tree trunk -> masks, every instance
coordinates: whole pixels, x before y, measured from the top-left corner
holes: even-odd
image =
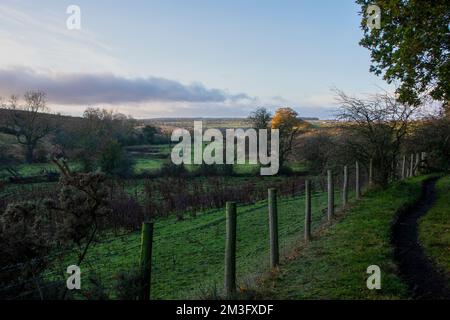
[[[34,162],[34,146],[32,145],[27,145],[26,148],[26,161],[29,165],[30,164]]]

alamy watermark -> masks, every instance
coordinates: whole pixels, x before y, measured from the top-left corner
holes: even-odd
[[[66,21],[66,23],[67,29],[72,30],[81,30],[81,8],[77,5],[71,5],[67,7],[66,12],[69,16]]]
[[[381,27],[381,10],[379,6],[372,4],[367,7],[366,13],[367,15],[367,27],[372,30],[375,29],[380,29]]]
[[[262,129],[258,130],[252,129],[226,129],[224,138],[222,131],[215,129],[208,129],[203,132],[203,125],[202,121],[194,121],[193,140],[193,160],[192,157],[192,140],[191,133],[186,129],[177,128],[172,132],[171,141],[178,142],[172,150],[171,155],[172,162],[177,165],[186,164],[195,164],[200,165],[204,163],[208,165],[219,164],[242,164],[261,165],[260,172],[261,175],[274,175],[278,173],[279,167],[279,129],[271,129],[270,140],[267,129]]]
[[[379,266],[377,265],[372,265],[367,268],[367,274],[369,274],[370,275],[367,280],[366,284],[368,289],[371,290],[380,290],[381,288],[381,270]]]
[[[66,282],[67,289],[70,290],[80,290],[81,288],[81,268],[75,265],[72,265],[67,267],[67,273],[70,274]]]

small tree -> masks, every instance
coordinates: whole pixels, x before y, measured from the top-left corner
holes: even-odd
[[[53,125],[50,118],[42,113],[47,112],[45,93],[41,92],[27,92],[24,96],[24,103],[21,104],[18,97],[12,96],[8,104],[2,104],[2,108],[8,109],[7,115],[8,119],[6,121],[7,131],[15,136],[19,144],[23,145],[25,149],[25,156],[27,163],[32,163],[34,160],[34,151],[39,142],[44,138],[51,133],[53,129]]]
[[[111,212],[108,205],[108,190],[106,184],[106,177],[100,173],[72,173],[65,161],[54,159],[53,161],[57,166],[61,174],[60,183],[61,187],[58,202],[53,202],[49,201],[47,205],[49,209],[54,210],[60,214],[61,225],[58,228],[58,239],[64,243],[75,243],[80,249],[78,265],[82,262],[99,229],[101,219]]]
[[[130,175],[132,171],[132,162],[123,148],[116,140],[113,140],[107,144],[100,156],[99,163],[100,167],[104,173],[111,175],[120,176],[124,177]]]
[[[57,199],[47,199],[8,204],[6,211],[0,214],[0,263],[2,267],[20,263],[25,265],[20,268],[15,268],[12,272],[0,273],[0,286],[23,280],[34,280],[33,285],[39,286],[39,278],[40,274],[48,264],[48,255],[53,247],[58,244],[69,247],[75,244],[77,248],[78,258],[76,265],[81,266],[90,247],[98,234],[101,220],[111,212],[108,200],[108,192],[105,175],[98,173],[72,173],[65,162],[55,158],[54,162],[61,172],[59,195]],[[63,299],[67,292],[65,291]]]
[[[146,125],[142,130],[143,135],[146,143],[153,144],[155,139],[155,135],[158,131],[157,128],[154,127],[149,125]]]
[[[449,29],[450,9],[450,2],[446,0],[424,1],[374,0],[356,0],[361,7],[362,16],[361,27],[364,32],[364,36],[360,44],[371,51],[372,64],[369,70],[377,75],[381,75],[389,82],[399,82],[398,92],[400,101],[411,104],[420,104],[421,95],[430,95],[434,100],[442,101],[444,107],[450,108],[450,79],[449,75],[450,63],[450,33]],[[381,11],[381,28],[372,30],[368,27],[366,13],[367,9],[370,4],[375,4],[379,6]]]
[[[331,168],[331,163],[336,164],[337,160],[335,156],[337,140],[333,134],[329,132],[317,130],[304,135],[301,138],[299,144],[296,149],[300,151],[296,155],[297,159],[306,160],[308,163],[308,169],[310,174],[321,174],[325,173],[327,169]]]
[[[253,112],[249,115],[248,119],[254,129],[267,129],[269,126],[272,116],[270,112],[265,108],[263,107],[259,107],[261,108],[258,108]]]
[[[298,114],[293,109],[289,108],[280,108],[276,111],[272,121],[272,129],[278,129],[279,131],[280,146],[279,147],[279,157],[280,167],[284,167],[283,166],[286,160],[293,147],[293,142],[297,135],[306,130],[308,126],[306,122],[298,118]]]
[[[43,298],[43,294],[40,290],[40,275],[47,266],[48,261],[46,257],[49,254],[54,237],[51,231],[50,216],[48,211],[42,203],[34,202],[10,203],[5,211],[0,213],[0,265],[3,270],[0,273],[0,288],[11,288],[7,290],[0,291],[0,298],[10,298],[19,294],[33,289],[37,286],[40,292],[41,298]]]
[[[390,178],[396,173],[392,165],[397,163],[398,157],[408,132],[411,118],[415,115],[418,108],[410,105],[399,103],[394,97],[387,93],[383,93],[374,95],[365,99],[347,96],[343,91],[336,90],[338,100],[340,104],[340,108],[337,116],[340,121],[344,136],[344,143],[350,153],[357,159],[366,163],[373,159],[374,175],[374,183],[384,187],[388,184]]]

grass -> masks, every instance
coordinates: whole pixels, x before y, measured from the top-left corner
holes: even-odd
[[[171,158],[168,154],[167,159],[161,158],[144,157],[138,156],[134,157],[134,172],[138,174],[155,171],[161,168],[165,162],[166,162]],[[245,164],[234,164],[233,167],[234,173],[240,175],[255,175],[259,174],[260,168],[261,166],[247,163]],[[307,170],[307,166],[301,162],[294,162],[288,164],[291,169],[295,172],[304,172]],[[187,164],[189,165],[185,165],[186,169],[190,172],[194,172],[201,166],[192,164]]]
[[[155,171],[161,168],[163,164],[166,160],[157,158],[141,157],[137,157],[133,160],[135,161],[134,168],[134,172],[137,174],[150,171]]]
[[[221,209],[207,211],[195,216],[188,216],[182,221],[178,221],[173,217],[157,220],[155,226],[152,279],[152,299],[186,299],[200,297],[206,292],[211,293],[214,288],[222,288],[223,280],[223,265],[225,241],[225,211]],[[246,287],[251,278],[268,270],[269,247],[267,201],[263,201],[250,205],[238,206],[237,251],[237,270],[240,287]],[[122,270],[129,270],[138,264],[140,239],[139,232],[116,239],[112,238],[105,243],[96,244],[88,254],[86,266],[81,265],[83,274],[87,275],[97,273],[109,286],[114,278],[114,274]],[[280,249],[286,254],[303,235],[303,216],[304,200],[303,195],[291,198],[279,198],[279,221]],[[318,228],[326,218],[326,193],[316,193],[313,198],[313,227]],[[68,256],[62,265],[74,264],[76,260],[74,256]]]
[[[35,163],[31,164],[21,164],[13,167],[21,177],[26,177],[35,176],[40,174],[45,171],[50,172],[58,172],[57,167],[52,163]],[[69,167],[74,171],[80,170],[81,166],[78,162],[69,163]],[[0,178],[8,177],[11,175],[5,171],[0,171]]]
[[[346,212],[335,224],[321,232],[320,236],[302,249],[293,261],[281,267],[281,271],[265,281],[261,289],[267,297],[279,299],[397,299],[408,298],[407,287],[398,276],[396,266],[393,260],[393,249],[390,244],[391,227],[397,211],[404,206],[415,202],[420,196],[423,177],[418,177],[401,182],[397,182],[384,191],[370,191],[356,204]],[[368,290],[366,284],[368,275],[365,270],[371,265],[377,265],[382,269],[382,290]]]
[[[437,200],[435,204],[423,218],[419,221],[419,237],[427,255],[432,258],[432,259],[440,269],[450,277],[450,209],[449,205],[450,193],[450,176],[447,176],[438,180],[436,185],[437,191]]]
[[[37,192],[40,194],[47,192],[50,192],[56,190],[57,184],[56,182],[37,182],[39,183],[15,184],[7,184],[2,188],[0,188],[0,197],[10,196],[11,195],[20,195],[19,199],[27,200],[36,195],[33,193]]]

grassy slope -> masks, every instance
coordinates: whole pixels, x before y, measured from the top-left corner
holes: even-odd
[[[450,175],[439,180],[436,185],[437,189],[437,201],[433,207],[421,220],[419,224],[419,234],[420,240],[425,249],[426,253],[433,259],[440,268],[450,276],[450,208],[449,204],[450,194]]]
[[[193,298],[204,295],[211,295],[214,287],[221,289],[223,282],[223,266],[225,239],[225,215],[224,210],[212,210],[194,217],[190,217],[183,221],[178,221],[174,218],[161,219],[156,222],[155,229],[154,250],[152,282],[152,295],[154,299]],[[268,225],[267,202],[263,201],[254,204],[238,207],[238,217],[237,268],[240,285],[246,286],[254,277],[267,270],[268,254]],[[115,273],[121,270],[128,269],[137,263],[139,255],[140,233],[135,233],[124,238],[97,245],[90,251],[87,258],[93,269],[99,270],[101,277],[108,283]],[[279,200],[279,222],[280,244],[282,251],[289,250],[303,233],[303,217],[304,199],[302,195],[294,198],[284,198]],[[313,227],[317,228],[325,219],[326,194],[317,193],[312,200],[313,209]],[[82,269],[85,275],[90,273],[87,264]],[[63,265],[76,262],[68,258]]]
[[[396,267],[392,259],[392,249],[390,245],[390,233],[392,222],[398,209],[407,204],[414,202],[420,195],[422,178],[414,178],[403,182],[396,183],[387,190],[370,192],[359,202],[352,209],[348,210],[344,217],[335,224],[326,230],[315,240],[301,251],[296,259],[290,263],[282,267],[280,273],[265,282],[263,290],[267,291],[266,296],[278,299],[386,299],[407,298],[406,287],[396,274]],[[366,283],[367,277],[366,270],[369,265],[378,265],[382,272],[382,290],[367,290]]]

